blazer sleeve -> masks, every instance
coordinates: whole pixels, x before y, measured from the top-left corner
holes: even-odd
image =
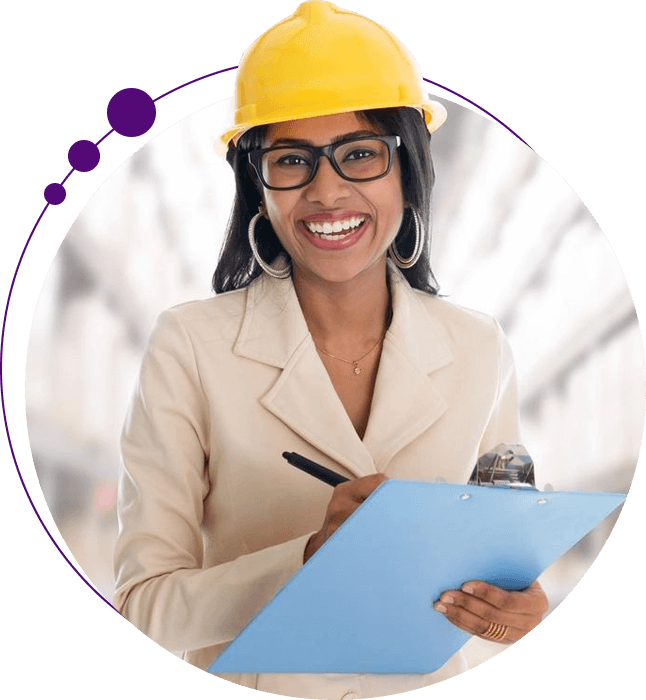
[[[195,362],[190,338],[170,312],[164,312],[156,324],[143,360],[136,390],[124,427],[121,440],[122,464],[119,481],[118,509],[119,531],[115,552],[115,604],[120,613],[152,639],[171,651],[178,652],[211,646],[230,641],[291,577],[302,565],[304,549],[309,535],[240,557],[216,566],[203,569],[203,546],[202,537],[203,501],[209,490],[208,451],[210,426],[206,401]]]
[[[498,322],[494,321],[497,335],[498,351],[498,369],[497,388],[494,402],[489,420],[480,444],[479,452],[480,456],[502,443],[515,444],[521,443],[519,420],[519,411],[517,381],[513,356],[509,342]]]

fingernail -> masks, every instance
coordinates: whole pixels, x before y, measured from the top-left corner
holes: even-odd
[[[453,604],[455,603],[455,600],[453,596],[449,594],[443,594],[440,599],[441,601],[446,603]]]
[[[473,594],[474,593],[474,589],[472,586],[468,585],[464,585],[462,588],[463,591],[469,594]]]
[[[447,608],[443,605],[439,603],[438,603],[434,605],[434,609],[439,612],[444,614],[445,613],[447,612]]]

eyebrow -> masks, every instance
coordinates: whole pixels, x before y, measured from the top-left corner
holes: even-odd
[[[334,137],[331,142],[333,144],[350,139],[357,138],[378,136],[379,134],[371,131],[363,130],[359,130]],[[313,146],[312,142],[304,139],[295,139],[286,137],[282,137],[272,142],[268,147],[273,147],[282,145],[297,146]]]

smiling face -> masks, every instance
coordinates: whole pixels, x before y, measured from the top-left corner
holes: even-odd
[[[387,250],[401,226],[404,206],[398,156],[395,150],[391,171],[381,179],[365,182],[353,182],[343,179],[334,169],[326,157],[321,157],[316,175],[312,182],[298,189],[283,191],[263,189],[262,197],[266,213],[282,245],[291,257],[295,278],[300,275],[329,282],[347,282],[357,277],[370,274],[384,275]],[[307,145],[324,146],[343,138],[361,137],[378,134],[374,127],[358,118],[354,112],[273,124],[267,129],[263,148],[299,141]],[[349,154],[347,158],[356,158],[356,154]]]

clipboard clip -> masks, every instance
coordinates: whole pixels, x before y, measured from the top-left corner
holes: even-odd
[[[469,485],[474,485],[501,488],[539,490],[535,487],[534,464],[532,459],[523,445],[517,444],[500,444],[490,451],[479,457],[468,482]]]

